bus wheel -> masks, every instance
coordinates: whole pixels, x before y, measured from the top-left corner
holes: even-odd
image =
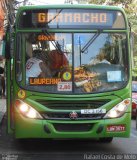
[[[105,143],[111,143],[113,139],[113,137],[108,137],[106,138],[100,138],[99,141]]]

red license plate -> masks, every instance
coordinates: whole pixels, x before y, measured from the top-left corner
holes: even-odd
[[[107,132],[121,132],[126,130],[126,126],[124,125],[108,125],[107,128]]]

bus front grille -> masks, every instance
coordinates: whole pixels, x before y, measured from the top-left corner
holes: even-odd
[[[47,112],[45,113],[41,113],[41,115],[42,115],[44,119],[49,120],[72,120],[70,117],[70,113],[65,113],[61,112],[57,113],[53,112]],[[74,119],[77,120],[95,120],[102,119],[105,114],[85,114],[77,113],[77,118]]]
[[[76,101],[78,102],[74,101],[52,101],[40,100],[36,100],[36,101],[44,106],[49,109],[54,110],[74,110],[89,109],[95,109],[100,107],[104,105],[110,101],[111,100],[96,100],[92,101],[94,100],[90,101]]]
[[[83,132],[90,131],[92,129],[93,125],[94,124],[85,124],[87,123],[83,124],[64,124],[54,123],[53,125],[56,130],[60,132]]]

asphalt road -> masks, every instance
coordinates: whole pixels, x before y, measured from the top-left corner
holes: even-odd
[[[13,137],[6,134],[6,118],[3,119],[0,131],[0,155],[1,153],[0,159],[5,160],[58,160],[77,160],[92,159],[96,159],[98,160],[102,158],[105,159],[129,159],[137,159],[137,155],[133,155],[137,153],[137,131],[135,128],[135,120],[132,120],[132,128],[131,137],[129,138],[114,138],[114,139],[111,144],[110,142],[109,144],[105,143],[101,143],[97,141],[93,140],[51,140],[49,141],[41,139],[34,140],[30,140],[26,142],[24,142],[16,141]]]

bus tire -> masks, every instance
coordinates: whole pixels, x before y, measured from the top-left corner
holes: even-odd
[[[111,143],[113,139],[113,137],[108,137],[106,138],[100,138],[99,141],[105,143]]]

